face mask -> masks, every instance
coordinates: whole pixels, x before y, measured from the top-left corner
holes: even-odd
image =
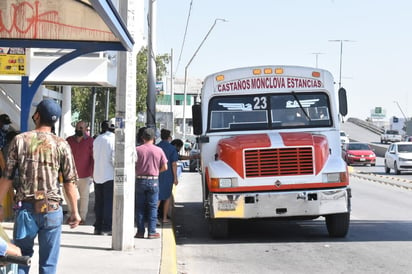
[[[8,131],[8,130],[10,126],[9,124],[6,124],[2,126],[2,130],[4,131]]]
[[[79,137],[82,137],[83,135],[83,131],[81,130],[75,130],[75,135]]]

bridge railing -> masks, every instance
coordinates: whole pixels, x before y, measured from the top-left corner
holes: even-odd
[[[381,134],[384,133],[384,128],[382,128],[370,122],[365,121],[357,118],[351,118],[353,117],[349,118],[348,119],[347,121],[355,124],[371,131],[377,134]]]

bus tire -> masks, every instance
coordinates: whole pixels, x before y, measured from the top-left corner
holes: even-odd
[[[209,222],[209,232],[212,237],[216,239],[227,238],[229,233],[229,221],[224,219],[210,219]]]
[[[341,238],[346,236],[349,228],[350,218],[350,214],[349,212],[347,213],[340,213],[336,214],[328,215],[325,216],[327,229],[330,237],[339,237]]]

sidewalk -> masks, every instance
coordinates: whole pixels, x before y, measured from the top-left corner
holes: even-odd
[[[86,221],[86,225],[79,226],[74,229],[70,229],[69,225],[63,225],[62,230],[61,247],[57,273],[62,274],[84,273],[91,274],[115,273],[128,274],[177,274],[176,257],[176,245],[172,225],[166,224],[157,228],[161,235],[161,239],[141,239],[133,238],[135,248],[131,251],[118,251],[112,250],[112,236],[93,235],[94,229],[93,225],[94,219],[94,214],[93,210],[94,200],[93,186],[90,195],[88,219]],[[33,258],[32,256],[30,274],[38,274],[38,243],[36,237]],[[11,239],[12,238],[13,228],[13,222],[3,222],[2,226]],[[180,180],[185,180],[183,175]]]

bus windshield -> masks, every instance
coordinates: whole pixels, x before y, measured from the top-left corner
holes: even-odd
[[[219,131],[269,129],[294,128],[327,127],[332,126],[332,118],[330,114],[330,105],[328,97],[326,93],[319,92],[315,93],[282,93],[270,95],[266,94],[256,95],[220,96],[212,98],[209,104],[209,117],[208,132]]]

